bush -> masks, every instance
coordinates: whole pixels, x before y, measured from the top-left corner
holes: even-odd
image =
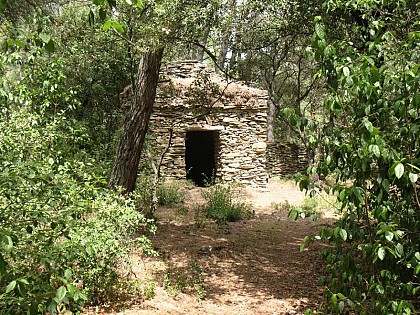
[[[420,172],[419,123],[420,98],[418,88],[420,84],[419,59],[418,53],[420,33],[418,29],[405,22],[404,17],[414,14],[418,17],[418,8],[408,2],[400,1],[379,2],[329,1],[334,14],[349,8],[355,12],[361,12],[367,19],[363,33],[375,35],[371,37],[364,37],[358,49],[348,40],[330,41],[326,36],[325,29],[321,18],[317,16],[314,35],[315,57],[321,64],[320,74],[330,87],[324,103],[327,125],[318,127],[311,121],[305,130],[309,135],[309,148],[322,148],[325,157],[319,165],[308,168],[308,175],[317,174],[324,177],[335,174],[337,181],[332,188],[324,187],[325,192],[334,193],[340,205],[341,219],[331,228],[322,228],[318,237],[331,243],[323,252],[327,263],[324,281],[325,314],[417,314],[420,308],[420,211],[418,176]],[[310,191],[314,189],[309,176],[302,176],[299,186]]]
[[[149,214],[151,209],[153,190],[152,191],[153,180],[152,176],[145,171],[142,171],[138,176],[136,183],[136,187],[133,196],[136,203],[137,209],[141,209],[142,213]]]
[[[202,208],[202,210],[207,217],[215,220],[219,224],[225,224],[228,222],[233,222],[239,220],[245,216],[249,216],[251,213],[251,209],[249,204],[240,202],[234,200],[232,192],[230,188],[219,184],[214,186],[203,191],[202,195],[206,201]]]
[[[185,200],[185,192],[181,190],[181,187],[176,183],[172,183],[168,184],[162,184],[158,187],[157,191],[157,195],[159,203],[159,205],[164,206],[170,207],[171,208],[184,204]]]
[[[63,126],[56,121],[38,128],[37,117],[24,112],[10,113],[10,120],[0,121],[0,129],[5,131],[0,138],[0,205],[0,235],[2,247],[0,249],[0,291],[3,296],[0,300],[0,312],[18,314],[28,311],[35,313],[54,313],[62,309],[77,310],[87,301],[89,295],[91,299],[103,299],[118,277],[117,267],[128,259],[128,253],[130,246],[129,236],[140,228],[146,226],[146,221],[136,209],[133,203],[107,191],[103,186],[104,180],[94,172],[94,161],[79,152],[77,158],[62,154],[57,146],[61,141],[60,133]]]
[[[0,114],[0,314],[55,314],[66,311],[77,312],[88,300],[97,301],[106,298],[119,276],[118,269],[129,260],[128,253],[135,238],[130,236],[141,228],[146,228],[148,222],[136,210],[133,202],[108,191],[103,177],[107,170],[92,158],[86,149],[89,139],[84,124],[71,117],[72,108],[79,105],[72,90],[64,87],[65,78],[61,75],[60,62],[49,68],[48,82],[44,82],[45,75],[38,77],[36,58],[30,72],[22,71],[22,77],[7,85],[0,84],[0,94],[4,96],[5,103]],[[48,84],[48,91],[40,92]],[[57,104],[69,106],[59,109]],[[55,59],[49,56],[52,65]],[[8,85],[7,92],[1,89]]]

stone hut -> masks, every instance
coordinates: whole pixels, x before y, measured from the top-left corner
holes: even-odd
[[[212,71],[202,63],[195,61],[182,61],[176,63],[172,63],[162,67],[162,82],[159,86],[153,113],[151,119],[149,135],[155,157],[163,156],[161,167],[161,174],[164,178],[181,179],[191,179],[196,185],[201,186],[212,180],[238,183],[250,186],[264,187],[268,179],[266,166],[267,130],[267,111],[268,95],[266,91],[255,88],[239,83],[228,82]]]

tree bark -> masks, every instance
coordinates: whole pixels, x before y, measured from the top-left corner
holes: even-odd
[[[128,194],[134,190],[137,177],[138,167],[143,146],[149,123],[150,118],[155,100],[157,86],[158,82],[160,66],[163,54],[163,47],[153,51],[149,51],[143,54],[139,65],[136,85],[135,85],[133,101],[131,107],[126,116],[111,175],[109,185],[112,190],[122,186],[122,194]]]
[[[268,109],[267,124],[268,122],[267,131],[267,141],[270,142],[274,142],[275,140],[275,136],[274,132],[275,128],[276,112],[276,106],[271,98],[269,98],[268,103]]]

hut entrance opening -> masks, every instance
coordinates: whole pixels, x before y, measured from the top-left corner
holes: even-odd
[[[216,174],[216,142],[218,138],[218,133],[214,131],[189,131],[186,133],[185,146],[185,161],[187,178],[193,181],[195,185],[202,187],[206,186],[213,182],[214,177]]]

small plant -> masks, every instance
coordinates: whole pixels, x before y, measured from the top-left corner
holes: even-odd
[[[134,278],[130,278],[122,279],[118,285],[119,293],[127,294],[127,296],[139,296],[141,295],[144,299],[149,300],[154,298],[156,294],[155,290],[157,285],[156,279],[152,278],[140,279],[136,277],[132,277]]]
[[[210,187],[214,185],[215,185],[216,181],[215,171],[213,169],[211,177],[205,176],[207,175],[203,173],[202,176],[203,174],[204,180],[203,178],[204,187]]]
[[[202,193],[206,203],[202,206],[202,210],[206,217],[213,219],[219,224],[225,224],[228,222],[233,222],[239,220],[245,216],[249,216],[252,214],[251,209],[249,204],[237,201],[234,200],[232,192],[230,188],[222,185],[216,185]]]
[[[133,192],[133,197],[135,201],[136,207],[140,212],[145,213],[149,213],[151,208],[152,198],[152,188],[151,190],[152,182],[152,176],[146,172],[141,172],[138,176],[136,183],[136,189],[134,193]]]
[[[204,214],[200,210],[200,208],[196,208],[194,214],[194,219],[196,227],[199,229],[204,227],[206,223],[206,218]]]
[[[185,206],[183,205],[175,209],[176,216],[177,215],[187,215],[189,211],[189,209]]]
[[[171,184],[163,184],[158,187],[157,191],[157,195],[159,203],[159,205],[168,207],[173,208],[179,205],[183,205],[185,201],[185,192],[181,190],[181,188],[179,184],[173,183],[169,183]]]
[[[300,218],[304,219],[308,217],[310,221],[316,221],[320,216],[320,212],[318,209],[318,201],[316,196],[312,197],[307,197],[304,199],[304,203],[300,207],[290,206],[289,205],[288,211],[288,215],[295,220],[297,220],[300,216]]]
[[[291,206],[287,200],[285,202],[281,203],[275,203],[273,202],[271,206],[276,210],[278,211],[283,210],[289,211],[293,208],[292,204]]]
[[[203,270],[201,266],[195,262],[191,262],[187,268],[171,268],[164,274],[163,279],[163,285],[165,289],[172,296],[177,296],[180,292],[189,293],[195,292],[199,301],[205,299],[206,295],[203,274],[202,276]]]
[[[153,299],[155,297],[156,293],[155,291],[156,287],[156,282],[154,281],[148,281],[144,286],[142,292],[143,290],[143,297],[147,300]]]
[[[206,291],[205,289],[203,275],[202,276],[203,271],[202,267],[195,262],[192,262],[190,266],[191,266],[192,270],[192,278],[197,297],[199,301],[204,300],[206,296]]]

